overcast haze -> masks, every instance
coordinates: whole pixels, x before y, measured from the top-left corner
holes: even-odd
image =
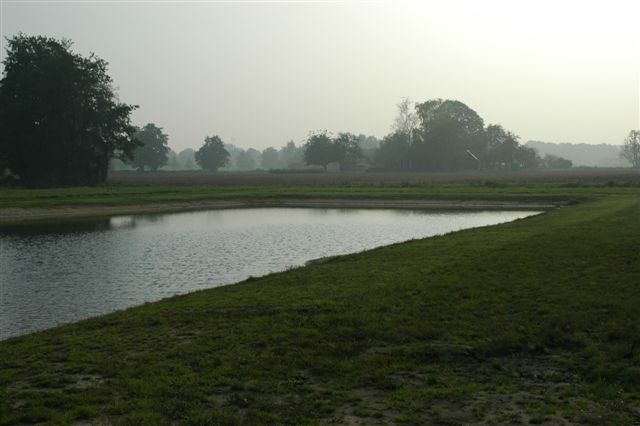
[[[398,101],[405,96],[419,102],[437,97],[461,100],[479,113],[487,123],[498,123],[522,136],[522,140],[619,144],[631,128],[639,128],[639,7],[632,1],[585,2],[580,1],[516,1],[386,2],[50,2],[2,1],[2,35],[9,38],[20,32],[73,39],[75,51],[85,54],[92,51],[110,63],[109,69],[121,101],[140,105],[133,118],[136,125],[154,122],[168,132],[172,149],[199,148],[205,135],[219,134],[224,140],[245,148],[280,147],[290,140],[300,143],[311,130],[347,131],[381,137],[388,133]]]

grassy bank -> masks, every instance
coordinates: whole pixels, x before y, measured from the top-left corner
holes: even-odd
[[[0,343],[0,424],[91,421],[125,424],[228,424],[405,423],[409,424],[486,422],[632,424],[640,419],[640,265],[640,194],[634,189],[597,187],[581,188],[504,186],[497,196],[527,192],[562,198],[565,192],[590,201],[511,223],[390,246],[225,287],[173,298]],[[399,188],[417,196],[442,191],[443,196],[459,196],[466,191],[483,196],[484,187]],[[288,188],[292,193],[315,190]],[[343,189],[367,193],[368,188]]]

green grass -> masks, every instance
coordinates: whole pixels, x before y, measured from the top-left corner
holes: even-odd
[[[296,198],[375,198],[398,199],[463,200],[559,201],[557,200],[582,201],[605,195],[626,195],[638,193],[635,187],[609,187],[605,185],[587,185],[545,184],[519,185],[500,184],[469,183],[465,184],[448,184],[405,186],[400,185],[376,186],[351,185],[341,186],[248,186],[109,186],[44,189],[28,189],[0,188],[0,208],[15,207],[40,207],[104,205],[110,206],[141,204],[159,202],[219,200],[265,199]]]
[[[640,191],[626,188],[541,186],[492,188],[452,185],[432,188],[349,188],[253,188],[201,189],[209,196],[228,194],[317,196],[332,193],[368,196],[462,197],[466,193],[484,199],[511,195],[592,200],[518,221],[389,246],[224,287],[176,297],[0,343],[0,424],[47,422],[62,425],[82,420],[127,424],[310,424],[347,422],[416,424],[519,423],[633,424],[638,421],[640,391]],[[112,189],[122,200],[136,193],[136,188],[60,190],[81,199]],[[12,202],[3,191],[2,204],[19,201],[21,191],[16,191]]]

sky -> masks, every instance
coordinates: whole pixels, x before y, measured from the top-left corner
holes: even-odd
[[[109,70],[120,101],[140,106],[133,115],[134,124],[155,123],[169,135],[169,145],[176,151],[202,145],[205,136],[219,135],[223,140],[243,148],[281,147],[289,140],[302,143],[312,131],[350,132],[381,137],[389,133],[398,103],[406,96],[416,103],[436,98],[460,100],[476,111],[488,123],[500,124],[527,140],[597,144],[602,143],[620,144],[629,131],[640,127],[640,2],[632,0],[584,1],[559,0],[333,1],[92,1],[0,0],[2,52],[4,58],[5,39],[20,33],[72,39],[75,52],[86,55],[92,52],[109,62]]]

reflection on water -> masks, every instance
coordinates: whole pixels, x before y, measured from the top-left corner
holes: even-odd
[[[536,212],[430,212],[411,210],[264,208],[260,209],[236,209],[170,214],[125,216],[102,219],[14,227],[0,230],[0,338],[5,338],[195,290],[222,285],[300,265],[311,259],[354,252],[415,238],[420,238],[466,228],[505,222],[530,215]]]

